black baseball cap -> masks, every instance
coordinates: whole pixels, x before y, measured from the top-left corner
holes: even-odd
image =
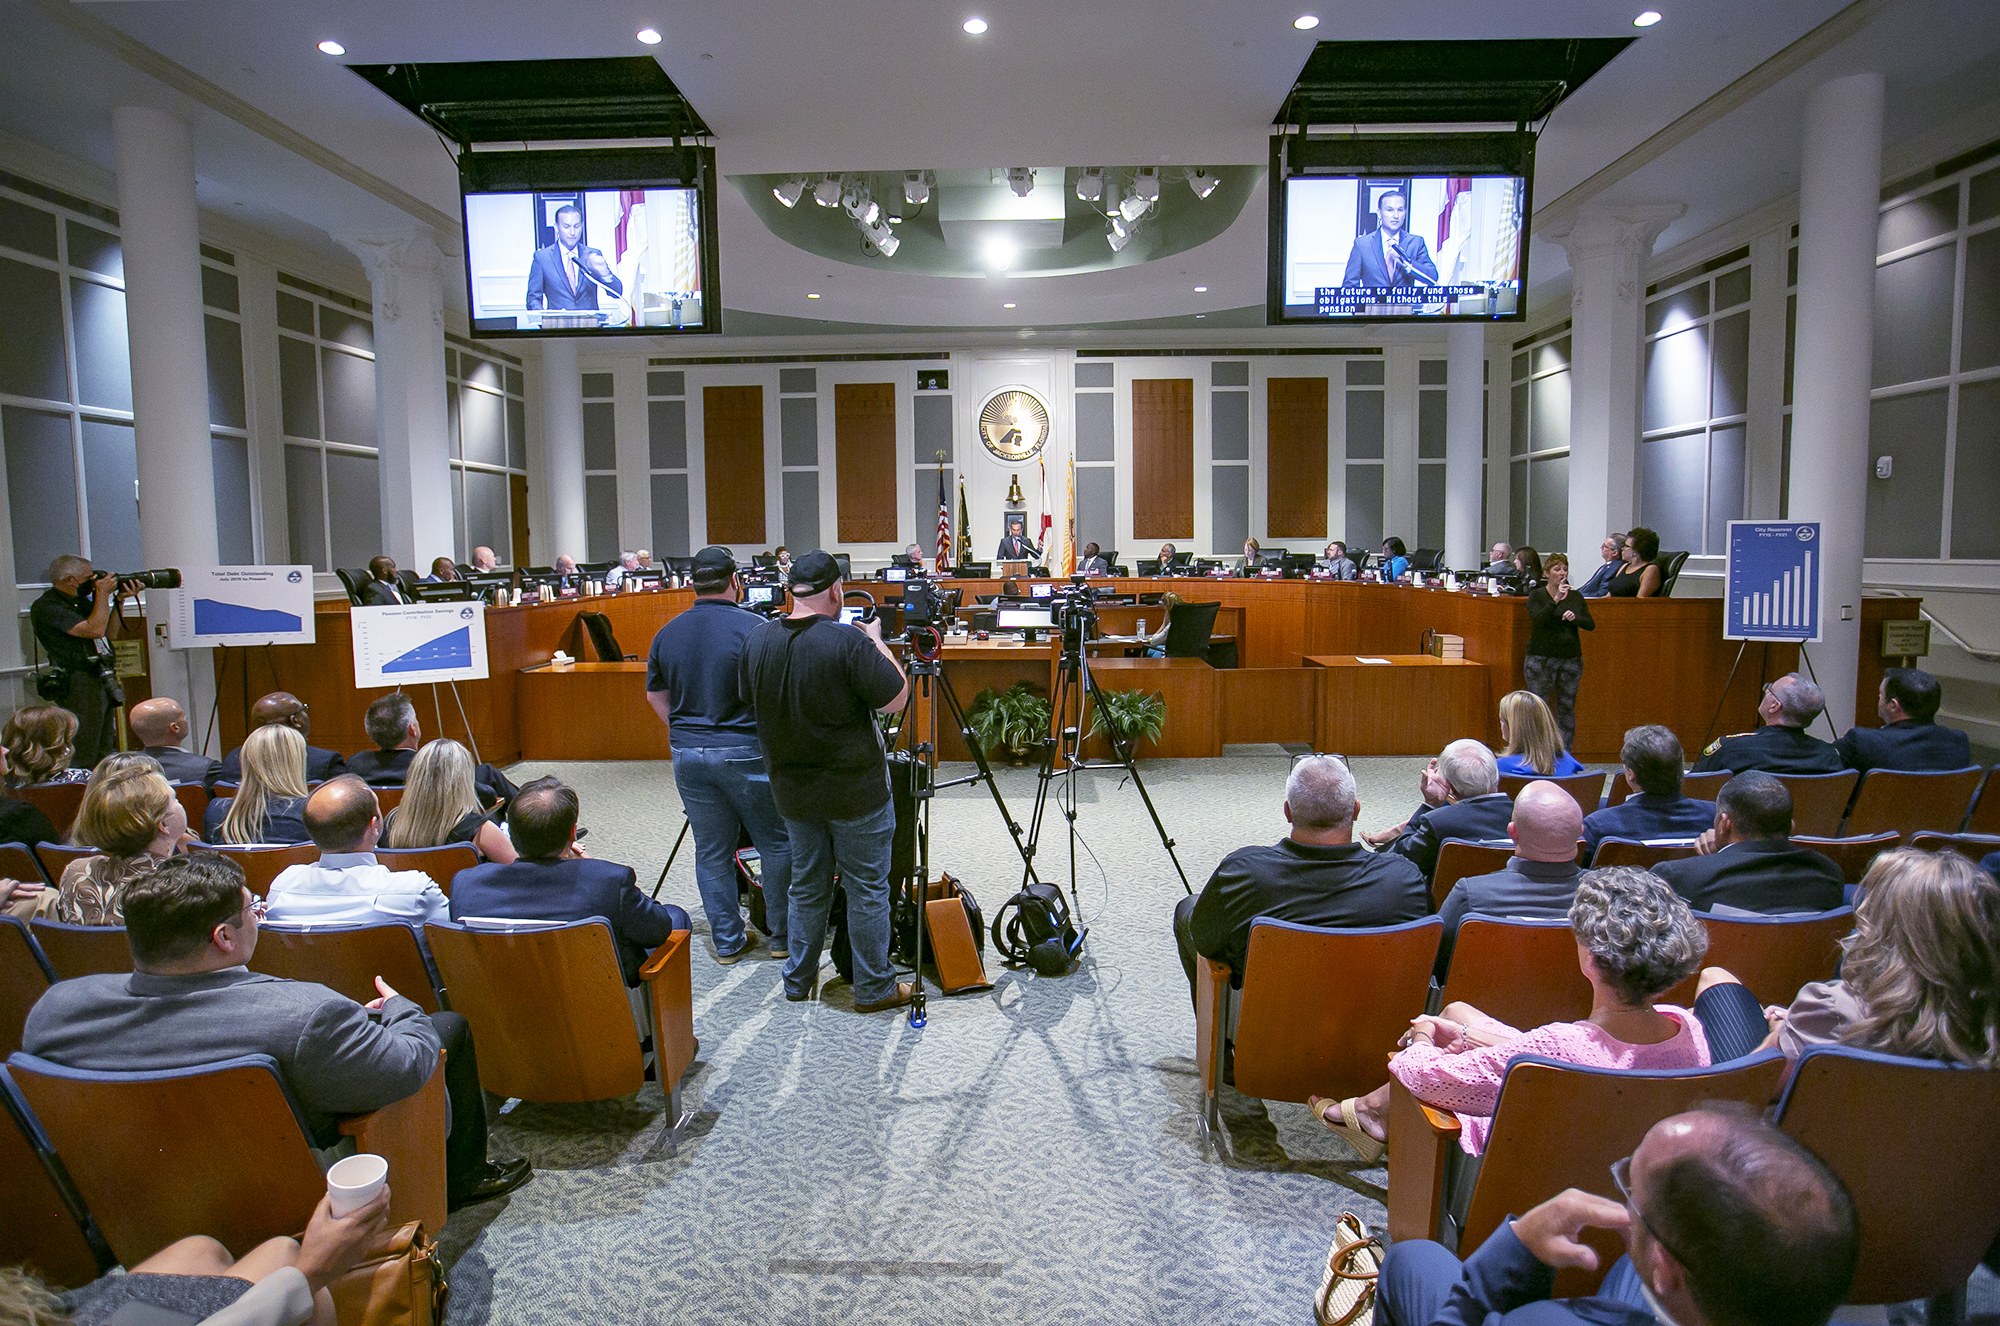
[[[842,577],[840,566],[831,555],[821,550],[813,550],[794,561],[790,570],[790,587],[794,593],[817,594],[827,590]]]
[[[691,560],[691,578],[697,581],[719,583],[726,580],[739,569],[730,551],[717,545],[700,549]]]

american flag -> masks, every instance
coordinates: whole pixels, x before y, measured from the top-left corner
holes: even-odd
[[[938,471],[939,477],[939,504],[936,555],[936,565],[940,570],[951,565],[951,526],[949,496],[944,470],[941,466]]]

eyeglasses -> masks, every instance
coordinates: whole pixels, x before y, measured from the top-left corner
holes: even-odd
[[[1611,1164],[1609,1168],[1612,1181],[1619,1195],[1638,1222],[1656,1242],[1678,1261],[1685,1265],[1685,1259],[1660,1235],[1637,1205],[1630,1189],[1630,1173],[1632,1156],[1628,1155]]]
[[[1291,761],[1291,767],[1296,768],[1298,764],[1305,760],[1325,758],[1336,760],[1344,766],[1348,764],[1347,758],[1342,754],[1327,752],[1305,752],[1292,756]]]
[[[268,903],[263,897],[253,897],[252,901],[248,904],[240,915],[246,915],[261,922],[266,917],[268,910]]]

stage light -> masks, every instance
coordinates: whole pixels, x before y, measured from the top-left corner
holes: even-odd
[[[786,180],[774,187],[772,191],[775,199],[788,210],[796,206],[805,192],[805,180],[801,177]]]
[[[1126,220],[1135,222],[1143,216],[1148,209],[1149,203],[1135,192],[1130,192],[1118,205],[1116,212]]]
[[[1011,241],[1001,237],[993,237],[985,243],[982,252],[983,261],[987,267],[995,271],[1004,272],[1012,266],[1017,256],[1017,249]]]
[[[1107,242],[1114,253],[1121,252],[1129,243],[1132,237],[1129,231],[1121,232],[1114,221],[1114,227],[1106,233]]]
[[[900,245],[900,239],[885,228],[881,238],[877,239],[871,238],[872,242],[883,257],[893,257]]]
[[[340,42],[329,39],[317,43],[317,49],[328,56],[342,56],[346,54],[346,48]]]
[[[1135,195],[1149,203],[1157,201],[1160,195],[1159,178],[1157,169],[1153,167],[1140,167],[1136,170],[1133,182],[1133,191]]]
[[[1027,167],[1013,167],[1008,170],[1008,185],[1016,196],[1026,198],[1035,188],[1035,170]]]
[[[1076,197],[1080,200],[1096,202],[1101,198],[1103,189],[1103,176],[1100,168],[1092,167],[1080,172],[1075,188]]]
[[[1122,238],[1127,237],[1136,229],[1136,222],[1129,222],[1119,213],[1114,212],[1109,218],[1111,231]]]
[[[1293,25],[1297,30],[1308,31],[1314,29],[1319,25],[1320,21],[1317,16],[1310,14],[1303,14],[1294,20]]]
[[[913,171],[906,174],[902,192],[907,203],[913,206],[925,204],[930,199],[930,186],[921,171]]]
[[[879,221],[881,214],[881,207],[865,194],[857,192],[848,194],[843,200],[844,210],[864,229],[872,228]]]
[[[977,16],[966,19],[963,25],[963,30],[970,35],[983,35],[988,29],[988,24],[986,20]]]
[[[812,190],[815,203],[823,207],[832,207],[840,203],[842,190],[840,177],[829,173]]]
[[[1634,26],[1644,28],[1652,26],[1661,21],[1662,16],[1658,11],[1648,10],[1639,14],[1634,20]]]
[[[660,32],[656,29],[648,27],[640,30],[636,33],[636,39],[644,44],[653,45],[660,43],[662,39]]]
[[[1198,198],[1205,199],[1214,191],[1219,182],[1218,178],[1200,169],[1196,169],[1189,178],[1189,186]]]

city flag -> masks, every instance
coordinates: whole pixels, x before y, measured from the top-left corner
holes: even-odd
[[[951,565],[951,532],[949,494],[946,484],[944,468],[939,468],[939,503],[936,554],[936,565],[940,570]]]
[[[1066,518],[1062,574],[1067,578],[1077,572],[1077,541],[1075,487],[1075,464],[1072,456],[1067,467]]]
[[[954,564],[962,565],[973,560],[973,552],[971,542],[971,525],[965,491],[965,480],[961,477],[958,484],[959,506],[959,518],[957,544],[959,550]]]

